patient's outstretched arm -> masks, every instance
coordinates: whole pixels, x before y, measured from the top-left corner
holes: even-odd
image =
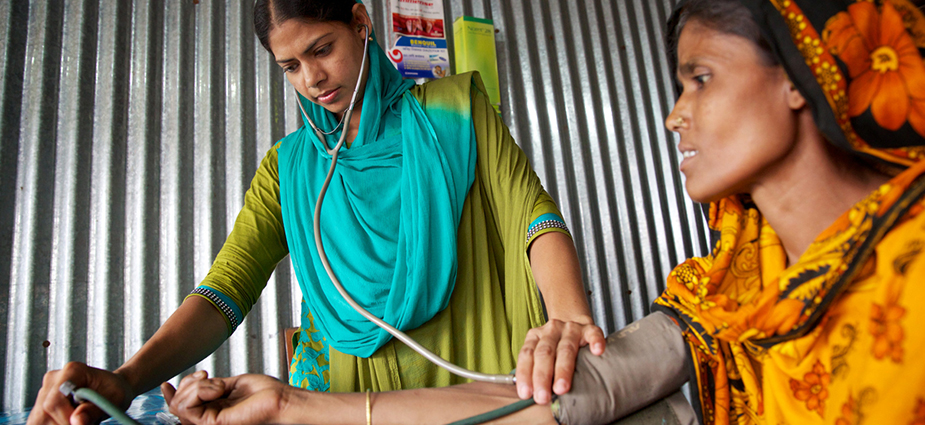
[[[688,379],[685,344],[679,327],[665,314],[656,312],[609,336],[605,352],[601,356],[593,355],[587,347],[579,352],[571,391],[561,396],[556,406],[558,418],[562,423],[577,424],[610,423],[673,393]],[[168,383],[162,386],[171,411],[187,423],[210,424],[293,423],[334,424],[347,423],[366,423],[367,393],[321,393],[302,390],[265,375],[242,375],[226,378],[208,378],[204,371],[183,378],[176,393]],[[409,390],[369,394],[370,411],[375,424],[447,423],[484,413],[518,401],[515,387],[511,385],[472,383],[443,388]],[[494,423],[556,424],[553,413],[548,405],[535,405]]]
[[[366,393],[326,393],[312,392],[292,387],[271,377],[263,375],[243,375],[227,378],[208,378],[202,370],[183,379],[175,395],[168,383],[162,386],[171,411],[185,423],[206,424],[255,424],[259,423],[322,424],[348,424],[367,423]],[[422,424],[447,423],[477,415],[518,401],[514,385],[471,383],[446,388],[409,390],[369,394],[371,422],[378,425],[391,424]],[[493,422],[500,424],[510,423],[555,424],[549,405],[534,405],[526,409]]]

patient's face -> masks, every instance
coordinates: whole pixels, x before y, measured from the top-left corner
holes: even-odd
[[[666,121],[666,126],[680,135],[679,149],[684,157],[679,169],[685,174],[688,194],[697,202],[711,202],[736,193],[749,193],[773,175],[792,153],[796,133],[797,115],[787,102],[791,86],[781,66],[767,66],[762,60],[758,47],[745,38],[716,31],[692,20],[684,28],[678,42],[678,76],[684,91]]]

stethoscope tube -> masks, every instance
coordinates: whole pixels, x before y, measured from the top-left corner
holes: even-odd
[[[321,261],[333,285],[348,304],[360,314],[435,364],[458,376],[476,381],[497,383],[514,384],[515,380],[514,375],[498,375],[486,374],[469,370],[453,364],[440,357],[423,346],[404,333],[369,312],[357,303],[347,292],[336,276],[329,262],[323,247],[320,229],[320,217],[323,200],[337,164],[339,151],[345,142],[351,118],[365,67],[370,37],[370,30],[368,26],[363,25],[366,29],[363,58],[361,63],[360,72],[351,101],[342,121],[344,126],[338,142],[333,149],[328,149],[324,133],[314,124],[299,100],[299,105],[307,120],[331,158],[331,163],[327,176],[318,196],[314,212],[313,228],[316,246]]]

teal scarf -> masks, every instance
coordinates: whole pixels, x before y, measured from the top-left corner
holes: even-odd
[[[402,79],[377,43],[370,41],[369,58],[370,69],[362,105],[359,133],[349,148],[343,147],[321,211],[321,238],[333,270],[354,299],[373,314],[402,330],[416,329],[446,307],[455,285],[457,262],[457,230],[465,199],[474,178],[475,142],[470,109],[428,108],[427,113],[408,91],[414,82]],[[367,358],[392,337],[354,311],[337,292],[320,262],[314,240],[312,212],[332,159],[307,123],[284,139],[278,149],[280,192],[283,219],[292,265],[315,325],[330,345],[344,353]],[[333,114],[298,96],[318,128],[331,129],[338,123]],[[332,148],[341,134],[337,131],[324,142]]]

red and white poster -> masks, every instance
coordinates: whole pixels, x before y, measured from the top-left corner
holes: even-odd
[[[449,74],[449,59],[445,36],[445,23],[443,7],[443,0],[390,0],[392,21],[391,47],[388,52],[389,57],[404,77],[415,78],[439,78]]]
[[[400,35],[434,38],[445,38],[442,0],[391,0],[393,42]]]

